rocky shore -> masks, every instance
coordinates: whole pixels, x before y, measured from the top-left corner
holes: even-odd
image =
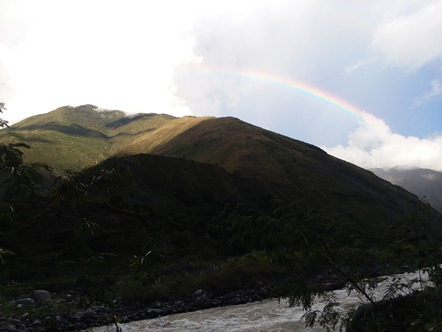
[[[150,319],[168,315],[230,305],[235,305],[264,300],[274,297],[278,297],[278,293],[274,287],[270,286],[273,282],[243,282],[231,286],[229,290],[216,292],[200,289],[187,296],[183,296],[161,301],[145,302],[126,301],[121,299],[116,299],[105,305],[96,301],[92,303],[87,301],[85,289],[74,289],[50,292],[43,290],[37,290],[25,295],[16,298],[6,303],[0,304],[0,332],[40,332],[83,331],[98,326],[115,326],[115,323],[125,323],[138,320]],[[329,271],[315,277],[316,281],[323,285],[324,290],[331,290],[344,287],[345,283],[335,274]],[[378,267],[367,272],[368,276],[374,277],[386,274],[384,269]]]
[[[111,307],[96,303],[83,309],[75,308],[79,303],[82,294],[75,290],[58,294],[51,294],[46,291],[39,291],[43,299],[32,293],[27,296],[13,300],[7,305],[0,306],[0,331],[9,332],[77,331],[81,331],[95,326],[110,325],[138,320],[155,318],[161,316],[204,309],[221,306],[234,305],[257,301],[275,296],[274,290],[262,283],[259,283],[252,287],[243,288],[224,294],[217,294],[201,289],[197,290],[192,295],[165,301],[156,301],[151,303],[128,302],[116,299]],[[12,310],[14,312],[7,317],[2,313]]]

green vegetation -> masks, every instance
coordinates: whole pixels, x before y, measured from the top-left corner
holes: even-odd
[[[392,226],[386,237],[389,243],[384,245],[382,251],[380,245],[374,250],[361,245],[360,236],[343,236],[344,242],[336,242],[333,238],[322,241],[307,236],[302,233],[306,246],[304,253],[309,255],[310,267],[319,266],[328,267],[350,291],[356,292],[367,303],[356,310],[344,314],[334,308],[339,304],[332,294],[323,296],[323,283],[315,283],[301,278],[292,283],[293,287],[286,290],[291,304],[300,305],[306,310],[304,317],[307,326],[321,325],[328,331],[334,330],[337,326],[346,327],[346,331],[431,331],[441,326],[440,313],[442,305],[439,298],[442,272],[439,265],[441,261],[440,242],[433,238],[426,222],[411,215],[407,220]],[[407,265],[407,271],[420,271],[417,278],[393,278],[388,284],[382,299],[376,299],[371,291],[385,278],[377,277],[381,274],[392,274],[396,268]],[[358,261],[367,260],[376,267],[382,262],[394,270],[384,270],[380,273],[375,269],[367,270],[361,269],[365,264],[357,263]],[[326,299],[327,303],[322,310],[314,310],[311,306],[316,295]],[[374,257],[384,258],[380,261],[373,261]],[[422,277],[429,274],[429,281]]]
[[[66,170],[79,171],[86,167],[98,164],[121,148],[147,132],[148,132],[175,118],[167,115],[141,114],[128,118],[122,111],[99,111],[95,106],[85,105],[76,108],[65,106],[48,113],[31,117],[20,122],[0,132],[0,143],[25,143],[33,147],[25,153],[24,160],[28,162],[41,162],[51,165],[55,175],[63,175]]]

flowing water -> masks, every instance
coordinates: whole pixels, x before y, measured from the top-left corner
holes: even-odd
[[[123,332],[138,332],[151,331],[162,332],[171,331],[207,332],[224,331],[246,332],[271,331],[275,332],[290,331],[294,332],[315,331],[326,331],[320,327],[310,328],[305,327],[305,323],[300,320],[305,312],[299,307],[291,307],[285,302],[272,299],[247,304],[221,307],[161,317],[155,319],[136,321],[120,325]],[[336,309],[342,312],[358,307],[364,301],[359,294],[354,291],[349,293],[347,289],[342,289],[317,297],[312,309],[322,310],[326,302],[325,296],[334,296],[339,304]],[[372,295],[378,300],[382,299],[389,284],[395,281],[408,281],[419,277],[419,273],[409,273],[405,274],[385,277],[383,281],[378,284],[377,288],[373,290]],[[115,331],[114,327],[105,327],[93,328],[93,332]],[[420,288],[420,284],[415,284],[414,289]],[[427,279],[426,275],[422,278]]]

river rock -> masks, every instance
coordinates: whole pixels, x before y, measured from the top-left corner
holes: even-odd
[[[193,298],[199,302],[201,302],[206,301],[208,297],[205,291],[201,289],[199,289],[193,293]]]
[[[34,300],[30,298],[24,298],[22,299],[16,300],[14,303],[18,305],[30,305],[30,304],[34,303]]]
[[[155,318],[165,314],[165,311],[163,309],[151,308],[147,310],[148,317],[151,318]]]
[[[6,326],[5,326],[3,331],[6,332],[18,332],[18,330],[14,325],[10,324]]]

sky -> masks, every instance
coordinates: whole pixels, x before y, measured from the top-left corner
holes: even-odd
[[[45,113],[66,105],[93,104],[100,108],[121,110],[129,113],[165,113],[177,116],[233,116],[255,125],[320,147],[331,154],[365,168],[418,167],[442,171],[442,0],[436,0],[212,0],[164,0],[158,1],[114,0],[0,0],[0,101],[7,105],[3,117],[13,123],[33,115]]]

